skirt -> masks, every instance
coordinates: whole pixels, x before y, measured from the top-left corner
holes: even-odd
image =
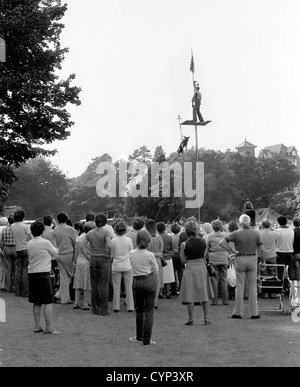
[[[183,275],[180,289],[179,300],[182,304],[186,304],[191,303],[199,304],[203,302],[207,302],[213,298],[213,291],[209,277],[204,259],[198,259],[194,260],[187,260]]]
[[[50,272],[41,272],[39,273],[29,273],[28,276],[29,293],[29,297],[28,302],[39,305],[48,304],[54,303],[54,299],[52,286],[50,278]]]
[[[78,255],[76,265],[74,279],[73,288],[76,289],[91,290],[90,273],[90,264],[88,260],[84,257],[80,255]]]

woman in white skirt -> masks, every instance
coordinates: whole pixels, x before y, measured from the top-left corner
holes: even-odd
[[[187,305],[189,321],[184,325],[193,325],[194,305],[202,304],[204,315],[204,321],[205,325],[210,325],[208,314],[209,314],[209,302],[213,296],[213,292],[204,259],[204,254],[206,247],[206,243],[203,237],[199,237],[197,223],[194,221],[190,221],[185,224],[185,229],[188,239],[180,245],[180,257],[185,267],[181,284],[179,299],[183,305]]]

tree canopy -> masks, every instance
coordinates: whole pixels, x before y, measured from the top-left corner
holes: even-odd
[[[68,48],[62,48],[60,42],[60,35],[64,26],[60,21],[67,9],[67,5],[62,5],[60,0],[0,0],[0,35],[6,42],[6,62],[0,63],[1,76],[0,81],[0,165],[9,167],[13,165],[17,167],[22,163],[41,154],[46,155],[54,154],[56,150],[45,150],[42,146],[46,144],[50,144],[55,140],[65,140],[70,134],[69,128],[74,124],[66,107],[70,104],[80,105],[79,94],[81,89],[71,84],[76,75],[71,74],[65,79],[60,79],[58,74]],[[4,191],[9,180],[2,170],[0,177]]]

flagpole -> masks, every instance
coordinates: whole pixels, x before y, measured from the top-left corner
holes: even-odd
[[[195,71],[193,54],[193,50],[191,48],[191,61],[190,70],[192,71],[192,75],[194,94],[196,90],[196,88],[194,78],[194,71]],[[195,135],[196,153],[196,164],[197,166],[198,160],[198,137],[197,126],[197,122],[195,122]],[[200,208],[198,205],[198,222],[200,226]],[[197,194],[197,198],[199,189],[198,184],[198,179],[196,178],[197,186],[196,185]],[[196,166],[196,171],[195,173],[197,173],[197,168]]]

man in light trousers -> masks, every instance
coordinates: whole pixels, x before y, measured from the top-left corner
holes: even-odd
[[[251,219],[248,215],[244,214],[240,216],[239,221],[241,228],[232,232],[218,243],[231,254],[235,254],[236,286],[236,291],[235,306],[231,318],[236,319],[241,319],[244,315],[244,300],[243,295],[244,291],[245,279],[247,278],[249,290],[249,303],[251,320],[260,318],[259,313],[257,299],[257,274],[258,256],[257,251],[259,248],[259,255],[261,259],[261,264],[264,265],[267,253],[264,247],[261,235],[258,229],[250,228]],[[229,242],[234,242],[236,252],[230,247]]]

